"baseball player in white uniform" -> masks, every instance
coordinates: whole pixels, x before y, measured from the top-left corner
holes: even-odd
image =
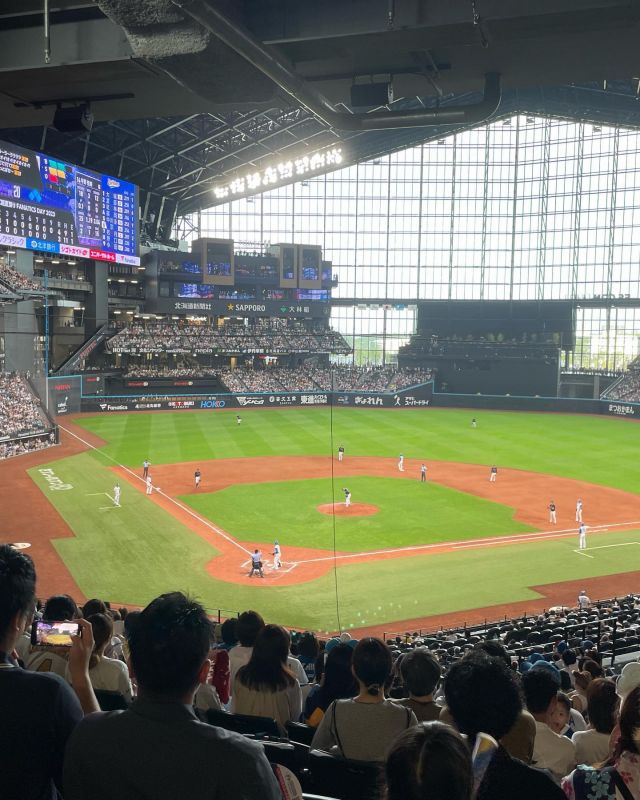
[[[275,540],[274,545],[273,558],[274,556],[274,569],[280,569],[282,565],[281,558],[281,549],[278,540]]]
[[[581,499],[579,498],[576,503],[576,522],[581,523],[583,522],[583,504]]]
[[[343,491],[345,496],[345,507],[350,507],[351,503],[351,493],[349,489],[344,487]]]
[[[586,525],[583,523],[581,523],[578,530],[579,536],[579,549],[581,550],[586,549]]]
[[[496,482],[497,478],[497,466],[493,465],[491,468],[489,481],[492,482]]]
[[[120,484],[116,483],[113,490],[114,494],[114,504],[117,506],[121,505],[120,504],[120,497],[121,491]]]
[[[557,523],[557,512],[555,502],[551,501],[548,507],[549,513],[549,522],[555,524]]]
[[[398,466],[398,470],[402,472],[404,471],[404,455],[400,453],[399,457]]]
[[[344,458],[344,447],[339,445],[338,450],[338,462],[342,462]]]
[[[152,481],[152,479],[150,475],[148,475],[146,481],[146,493],[147,495],[151,495],[153,490]]]

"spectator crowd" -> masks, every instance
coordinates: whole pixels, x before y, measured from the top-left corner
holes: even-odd
[[[41,284],[22,274],[8,265],[6,261],[0,259],[0,284],[6,287],[12,292],[17,293],[33,291],[42,292],[43,288]]]
[[[567,800],[640,800],[640,663],[629,661],[618,678],[607,674],[595,641],[573,637],[574,619],[587,631],[609,619],[636,621],[640,606],[636,596],[594,607],[582,594],[577,607],[487,628],[474,636],[442,631],[430,635],[406,634],[387,641],[368,636],[357,641],[346,633],[323,642],[310,632],[292,634],[249,610],[214,626],[199,603],[176,591],[159,596],[142,611],[116,610],[98,598],[87,601],[80,610],[69,595],[51,596],[44,604],[36,603],[36,577],[32,559],[11,545],[0,545],[0,701],[4,719],[0,731],[0,790],[6,798],[54,798],[58,790],[66,800],[119,798],[236,797],[245,800],[279,800],[301,783],[304,789],[324,796],[394,800]],[[46,630],[65,621],[79,625],[69,647],[38,645],[30,634],[33,619]],[[117,773],[106,766],[105,758],[117,752]]]
[[[350,349],[343,337],[338,332],[327,330],[311,331],[300,323],[283,320],[258,320],[251,326],[229,324],[218,328],[208,325],[184,323],[133,323],[122,329],[107,342],[106,349],[109,353],[147,354],[152,353],[230,354],[248,353],[261,354],[272,354],[302,352],[348,354]]]
[[[640,356],[629,364],[628,370],[603,393],[603,398],[610,400],[629,402],[640,402]]]
[[[6,458],[46,447],[55,442],[51,432],[51,426],[42,409],[39,401],[33,393],[25,378],[17,373],[0,373],[0,458]]]

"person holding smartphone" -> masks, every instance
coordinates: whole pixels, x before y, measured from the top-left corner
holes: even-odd
[[[241,798],[245,800],[281,800],[282,795],[261,743],[198,720],[193,710],[194,696],[199,685],[207,682],[211,664],[209,654],[214,636],[213,626],[202,606],[181,593],[173,592],[156,597],[137,617],[129,635],[130,660],[138,685],[138,695],[129,709],[88,716],[80,723],[71,735],[66,752],[64,771],[64,800],[137,800],[143,797],[165,800],[184,798]],[[117,768],[105,768],[105,754],[117,751]]]
[[[36,575],[33,562],[30,557],[8,545],[0,545],[0,707],[2,711],[2,724],[0,728],[0,796],[4,798],[38,798],[42,800],[56,800],[62,788],[63,755],[68,738],[84,714],[100,710],[88,677],[88,664],[94,645],[91,626],[83,620],[78,621],[78,634],[72,637],[69,649],[69,667],[73,677],[75,693],[59,675],[43,672],[30,672],[21,668],[15,656],[15,646],[35,609],[35,593]]]

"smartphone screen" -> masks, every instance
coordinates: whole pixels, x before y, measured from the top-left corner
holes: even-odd
[[[79,626],[77,622],[67,621],[46,621],[38,620],[33,622],[31,640],[33,645],[56,647],[70,647],[72,643],[72,636],[78,634]]]

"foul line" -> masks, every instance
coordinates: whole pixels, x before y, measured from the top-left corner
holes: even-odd
[[[479,548],[498,543],[505,543],[510,544],[568,537],[577,535],[577,529],[573,528],[556,531],[543,531],[536,533],[522,534],[510,536],[497,536],[474,540],[436,543],[373,551],[369,551],[336,555],[334,559],[343,560],[400,553],[413,553],[421,551],[439,550],[441,551]],[[588,527],[588,531],[595,531],[606,530],[611,527],[618,527],[640,525],[640,520],[628,522],[593,526]],[[305,560],[299,560],[296,564],[304,564],[328,561],[333,561],[335,556],[324,556]]]
[[[420,545],[319,557],[295,561],[287,572],[300,565],[320,562],[355,559],[374,556],[381,556],[399,553],[414,553],[423,551],[438,550],[442,551],[480,548],[497,543],[510,544],[568,537],[577,535],[577,528],[571,528],[555,531],[543,531],[517,535],[488,537],[478,540],[467,540]],[[251,556],[251,551],[245,548],[231,536],[175,499],[156,488],[159,493],[169,501],[246,554]],[[60,424],[60,428],[86,446],[112,461],[117,466],[145,484],[144,479],[129,468],[119,463],[114,458]],[[587,531],[605,531],[611,528],[640,525],[640,520],[620,523],[609,523],[587,527]],[[587,549],[591,550],[625,545],[606,545]],[[574,550],[574,552],[593,558],[582,551]],[[624,543],[627,544],[640,544],[636,542]]]
[[[155,489],[161,495],[202,524],[219,535],[228,542],[250,556],[251,553],[232,537],[216,526],[196,513],[191,509],[185,506],[174,498],[166,494],[159,489]],[[110,460],[117,466],[122,469],[141,482],[145,483],[144,479],[129,468],[121,464],[109,454],[102,451],[73,432],[61,425],[58,426],[67,433],[75,438],[89,448],[99,453]]]

